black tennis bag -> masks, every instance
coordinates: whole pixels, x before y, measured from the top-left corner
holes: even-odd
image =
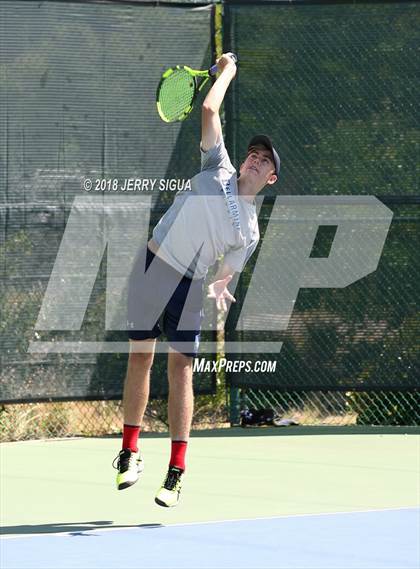
[[[240,423],[241,427],[254,426],[273,425],[276,417],[275,412],[271,409],[249,409],[245,410],[242,410],[240,414],[241,416],[241,421]]]

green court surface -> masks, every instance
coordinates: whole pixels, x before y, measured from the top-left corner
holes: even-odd
[[[364,511],[416,507],[420,502],[419,488],[420,438],[417,433],[407,434],[310,434],[294,437],[292,431],[279,429],[242,430],[230,428],[224,432],[194,432],[189,446],[187,468],[181,503],[177,508],[167,510],[155,505],[154,495],[165,474],[169,455],[169,440],[167,435],[144,435],[140,441],[145,463],[145,471],[136,486],[119,492],[115,487],[115,471],[110,464],[120,449],[120,438],[54,440],[2,444],[1,450],[1,503],[2,533],[6,535],[74,531],[106,526],[121,527],[144,524],[172,524],[323,513]]]

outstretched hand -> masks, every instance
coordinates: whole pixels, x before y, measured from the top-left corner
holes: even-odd
[[[208,286],[208,291],[207,298],[215,298],[216,302],[217,309],[222,310],[225,312],[227,311],[227,307],[226,300],[233,302],[236,302],[236,300],[227,288],[227,284],[232,280],[232,275],[229,275],[223,279],[215,281]]]

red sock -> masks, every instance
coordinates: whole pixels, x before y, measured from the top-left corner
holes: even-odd
[[[129,449],[135,452],[139,451],[138,450],[137,443],[140,431],[140,426],[137,426],[124,424],[123,429],[123,436],[122,449]]]
[[[172,441],[171,446],[171,454],[170,461],[169,465],[177,467],[185,471],[185,456],[187,448],[187,441]]]

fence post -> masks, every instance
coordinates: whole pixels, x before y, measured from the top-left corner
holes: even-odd
[[[239,424],[240,418],[240,388],[230,386],[229,389],[230,396],[229,401],[229,412],[230,416],[229,418],[231,426]]]

